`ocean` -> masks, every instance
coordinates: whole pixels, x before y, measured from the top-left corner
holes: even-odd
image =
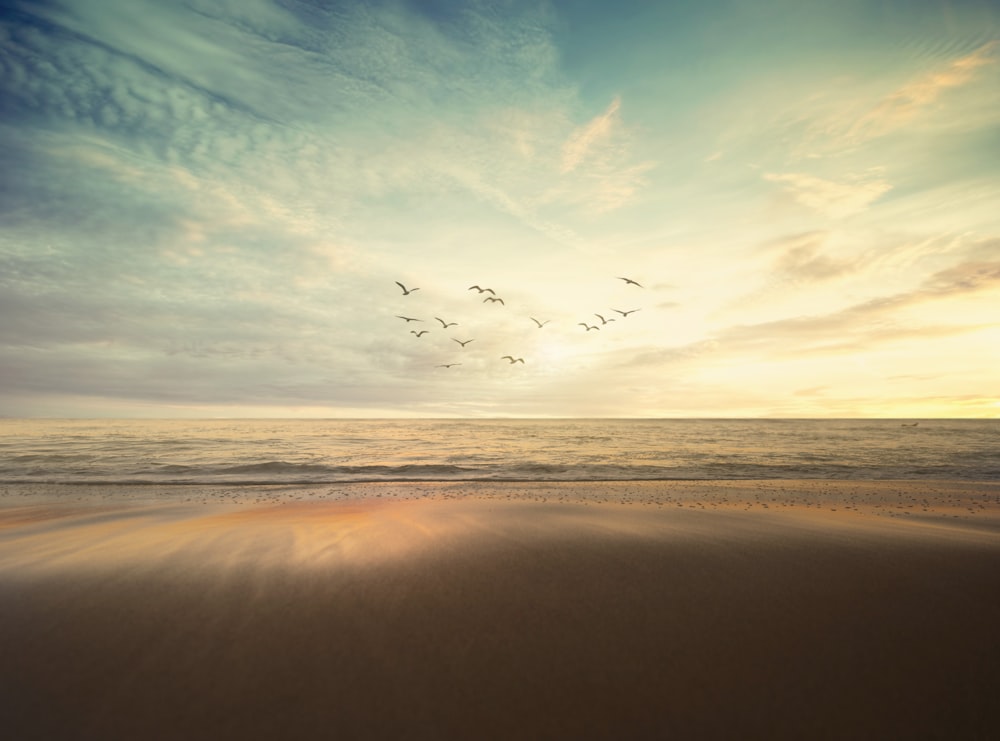
[[[922,479],[978,481],[1000,481],[1000,420],[601,419],[335,420],[4,420],[0,420],[0,484],[309,484],[392,481],[598,481],[770,479]]]

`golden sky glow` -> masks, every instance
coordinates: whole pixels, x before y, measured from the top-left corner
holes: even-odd
[[[1000,15],[994,3],[659,3],[441,4],[426,2],[313,4],[79,0],[20,4],[0,12],[0,204],[1,414],[8,416],[997,416],[1000,412],[1000,176]],[[505,304],[485,303],[472,284],[493,288]],[[395,281],[420,290],[404,296]]]

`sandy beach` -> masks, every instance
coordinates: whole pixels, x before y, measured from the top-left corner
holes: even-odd
[[[1000,485],[962,483],[772,481],[756,482],[477,483],[223,488],[9,486],[0,493],[0,690],[4,699],[4,736],[17,739],[252,738],[996,738],[1000,731]]]

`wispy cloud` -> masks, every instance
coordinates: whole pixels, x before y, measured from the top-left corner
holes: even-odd
[[[621,103],[620,99],[616,97],[605,111],[574,131],[563,146],[561,168],[562,172],[567,173],[575,170],[580,163],[597,148],[604,146],[610,141],[615,130],[620,124],[619,112]]]
[[[839,181],[827,179],[804,173],[764,173],[763,178],[769,182],[780,183],[785,191],[798,203],[832,218],[846,217],[862,211],[892,188],[891,184],[878,174],[870,174]]]
[[[636,162],[629,153],[629,134],[621,119],[621,98],[615,97],[604,112],[574,130],[562,145],[559,169],[561,174],[569,178],[563,184],[550,188],[543,197],[542,201],[560,201],[574,204],[597,213],[612,211],[628,203],[643,185],[645,176],[655,165],[649,161]]]
[[[667,365],[696,362],[706,357],[733,359],[760,355],[773,358],[857,353],[904,340],[928,341],[955,336],[996,326],[981,318],[950,324],[925,324],[900,320],[903,310],[942,300],[1000,290],[1000,261],[967,261],[936,272],[915,289],[878,297],[824,314],[790,317],[753,324],[731,326],[715,332],[711,337],[680,346],[642,351],[621,365]]]
[[[875,151],[880,160],[885,156],[884,141],[900,135],[925,137],[987,125],[995,125],[997,117],[996,107],[988,103],[997,75],[988,73],[1000,60],[1000,41],[992,40],[961,56],[949,58],[940,53],[932,63],[932,69],[916,75],[885,93],[885,76],[862,69],[822,81],[823,85],[766,120],[767,128],[779,132],[794,160],[802,161],[849,156],[860,151]],[[935,125],[930,128],[923,125],[932,119]],[[919,146],[928,147],[924,140]],[[970,94],[960,95],[966,89]]]
[[[996,64],[998,59],[996,52],[1000,46],[1000,41],[990,41],[969,54],[952,61],[942,68],[915,79],[889,94],[853,124],[846,132],[847,140],[856,143],[885,135],[905,126],[916,116],[934,103],[948,90],[966,85],[973,81],[980,67]]]
[[[916,289],[874,298],[828,314],[788,318],[759,324],[734,327],[724,331],[716,337],[721,347],[729,349],[771,348],[782,353],[843,352],[848,349],[857,350],[893,340],[942,337],[976,330],[992,325],[980,319],[960,323],[929,326],[897,321],[892,318],[903,310],[936,301],[1000,289],[1000,261],[967,261],[939,271],[931,275]]]
[[[776,253],[773,259],[773,269],[779,276],[789,278],[796,281],[811,282],[826,280],[853,272],[859,264],[857,259],[835,256],[822,251],[829,232],[815,231],[796,235],[771,243],[768,247],[768,251]]]

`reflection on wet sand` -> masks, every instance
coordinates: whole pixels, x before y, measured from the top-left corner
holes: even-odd
[[[992,701],[1000,687],[999,605],[1000,541],[993,517],[905,519],[787,507],[780,511],[547,502],[527,501],[424,499],[243,505],[20,506],[0,508],[0,654],[10,737],[158,738],[307,738],[618,737],[622,734],[712,738],[879,737],[925,735],[990,738],[1000,727]]]
[[[603,503],[487,498],[452,500],[411,498],[276,503],[262,505],[190,504],[119,505],[47,504],[0,508],[0,569],[62,569],[85,565],[114,567],[124,563],[170,565],[193,563],[202,569],[218,563],[280,564],[294,567],[361,566],[431,554],[436,550],[528,538],[554,540],[570,536],[719,539],[741,533],[749,538],[763,521],[783,524],[784,534],[811,527],[831,533],[846,529],[856,536],[861,532],[888,533],[895,537],[930,537],[935,531],[970,541],[990,537],[1000,528],[1000,504],[981,511],[976,519],[957,519],[953,502],[893,524],[838,501],[835,506],[804,507],[773,502],[770,506],[732,492],[722,501],[690,501],[677,507],[619,506]],[[877,512],[881,504],[869,496],[868,512]]]

